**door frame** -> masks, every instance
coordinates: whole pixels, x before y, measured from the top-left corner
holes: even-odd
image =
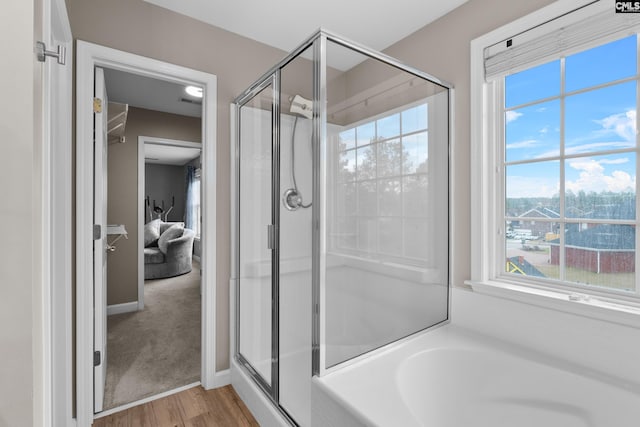
[[[35,139],[41,138],[41,145],[35,157],[37,164],[34,170],[41,170],[35,180],[40,192],[36,218],[40,225],[41,245],[39,255],[43,264],[38,279],[41,284],[41,291],[34,294],[34,300],[43,310],[34,323],[34,346],[42,356],[42,363],[37,366],[35,383],[42,387],[36,387],[34,413],[34,423],[41,422],[43,426],[73,425],[72,334],[72,121],[72,102],[73,38],[64,0],[43,0],[41,4],[41,16],[36,18],[34,30],[37,36],[39,30],[48,50],[55,50],[60,45],[66,48],[66,65],[58,64],[55,58],[48,58],[42,63],[41,86],[37,90],[35,125],[40,118],[42,135],[34,134]]]
[[[94,418],[93,395],[93,265],[92,257],[93,213],[93,101],[94,70],[96,66],[114,69],[181,84],[201,86],[204,90],[202,125],[202,150],[203,162],[202,175],[203,209],[202,232],[206,237],[203,242],[202,253],[202,303],[201,384],[206,389],[222,386],[229,383],[228,371],[216,372],[216,217],[216,121],[217,79],[215,75],[138,55],[78,40],[76,48],[76,276],[76,412],[78,425],[91,425]]]
[[[201,157],[203,157],[202,144],[197,142],[145,136],[138,136],[138,176],[138,188],[137,192],[138,204],[138,221],[138,230],[143,230],[146,219],[145,210],[145,199],[144,201],[146,179],[145,172],[145,166],[144,147],[146,143],[160,145],[179,147],[199,148],[201,151]],[[137,310],[142,310],[144,307],[144,233],[139,232],[137,241],[138,273],[138,291]],[[203,240],[201,232],[201,241]],[[206,213],[203,209],[204,216]],[[204,165],[204,158],[202,162]]]

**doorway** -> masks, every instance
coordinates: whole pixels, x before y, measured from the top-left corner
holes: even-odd
[[[95,402],[97,412],[100,405],[108,413],[123,406],[186,386],[200,383],[201,326],[200,271],[201,242],[199,181],[202,163],[201,124],[201,97],[187,94],[185,85],[173,83],[103,67],[108,100],[107,235],[107,305],[104,396]],[[112,235],[110,229],[129,234]],[[168,137],[190,139],[192,143]],[[156,137],[142,136],[153,133]]]
[[[216,163],[215,120],[216,79],[213,75],[80,41],[77,47],[77,110],[76,114],[77,154],[76,251],[77,280],[76,295],[76,379],[77,419],[79,425],[90,425],[97,411],[92,398],[97,385],[94,379],[94,309],[93,293],[99,293],[89,285],[94,279],[92,248],[93,243],[94,151],[92,142],[94,112],[86,100],[92,98],[96,67],[108,68],[164,81],[201,87],[205,95],[202,107],[202,156],[203,160],[202,175],[202,234],[207,237],[202,241],[201,337],[201,369],[199,378],[204,388],[211,388],[227,384],[229,380],[227,372],[215,373],[215,277],[216,273],[215,256],[215,167]]]

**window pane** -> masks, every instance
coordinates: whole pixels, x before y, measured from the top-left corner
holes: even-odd
[[[377,190],[375,181],[367,181],[358,183],[358,211],[359,215],[373,216],[377,216]]]
[[[635,226],[629,225],[599,224],[580,224],[580,226],[568,230],[565,234],[565,281],[586,284],[601,287],[631,291],[635,291]],[[552,256],[552,264],[557,261]]]
[[[637,49],[636,34],[629,37],[573,55],[567,57],[565,64],[565,90],[569,92],[635,75],[637,67]]]
[[[428,117],[427,109],[427,105],[423,104],[404,111],[402,113],[402,131],[404,134],[427,129]]]
[[[344,131],[339,133],[339,150],[341,151],[353,148],[355,147],[356,136],[354,128]]]
[[[378,177],[397,176],[401,174],[401,170],[402,154],[400,140],[394,140],[378,143],[376,148],[377,150],[377,169]]]
[[[403,178],[403,192],[404,216],[409,217],[423,217],[427,215],[428,197],[428,180],[427,175],[415,175],[413,176],[408,176]]]
[[[338,166],[338,170],[337,174],[339,182],[346,182],[355,180],[356,164],[356,150],[347,150],[349,151],[340,152],[339,157]]]
[[[530,159],[558,156],[560,147],[560,100],[556,100],[534,105],[524,108],[505,112],[505,136],[506,140],[505,155],[507,162]]]
[[[553,265],[550,261],[553,255],[555,246],[556,255],[558,251],[557,243],[552,243],[559,236],[551,232],[543,237],[536,238],[531,235],[532,230],[523,228],[527,225],[517,221],[506,224],[506,231],[505,250],[506,256],[504,272],[532,277],[557,279],[560,277],[559,272],[559,266]],[[557,229],[557,225],[548,225]]]
[[[385,139],[395,137],[400,134],[400,114],[395,114],[390,116],[383,118],[377,121],[377,135],[378,139]]]
[[[380,252],[400,257],[402,256],[402,218],[379,218],[379,244]]]
[[[338,216],[352,216],[357,214],[357,210],[356,183],[344,183],[336,185],[336,196],[337,200],[336,207],[336,211]]]
[[[369,145],[362,148],[357,149],[356,161],[357,167],[357,179],[359,180],[372,179],[376,177],[376,162],[375,145]]]
[[[537,162],[528,164],[512,165],[506,167],[506,214],[510,216],[518,216],[525,215],[527,211],[536,207],[541,203],[546,203],[551,204],[553,199],[559,192],[559,161],[549,161],[547,162]],[[512,206],[519,206],[519,210],[513,210]],[[519,201],[526,201],[529,203],[516,203]]]
[[[377,218],[362,218],[358,218],[358,239],[357,237],[358,245],[357,243],[358,249],[371,253],[376,251],[377,247],[378,229]]]
[[[505,77],[505,107],[510,107],[553,96],[559,95],[560,89],[560,61],[557,60]]]
[[[636,130],[636,82],[629,82],[571,96],[566,98],[565,150],[566,154],[573,154],[632,147],[635,146]]]
[[[378,183],[379,205],[379,216],[398,216],[402,215],[401,190],[401,181],[397,178],[392,180],[380,180]]]
[[[622,153],[624,154],[567,159],[565,165],[565,216],[571,218],[602,219],[636,219],[636,197],[635,193],[636,179],[636,155],[632,153]]]
[[[404,174],[419,173],[428,173],[428,135],[426,131],[409,136],[403,137],[402,145],[404,157],[403,165]]]
[[[376,133],[375,130],[375,122],[370,122],[357,127],[356,129],[357,141],[357,145],[360,146],[368,144],[375,140]]]
[[[336,246],[340,248],[351,249],[356,249],[356,237],[357,221],[356,217],[338,217],[337,219],[335,236],[336,240]]]

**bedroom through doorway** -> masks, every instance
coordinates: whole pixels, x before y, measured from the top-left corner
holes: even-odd
[[[202,138],[202,98],[188,93],[184,85],[105,68],[105,81],[110,106],[122,105],[109,115],[110,131],[108,150],[107,224],[122,225],[129,238],[118,238],[107,255],[107,353],[103,408],[104,415],[142,401],[199,383],[201,378],[202,338],[201,258],[202,250],[201,198]],[[111,122],[117,113],[124,111],[125,119]]]

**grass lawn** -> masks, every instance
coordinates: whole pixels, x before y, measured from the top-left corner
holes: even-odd
[[[574,268],[568,267],[565,270],[565,280],[572,282],[591,285],[607,288],[635,291],[635,273],[602,273],[600,274]],[[559,265],[540,264],[534,266],[546,276],[550,278],[559,278]]]

